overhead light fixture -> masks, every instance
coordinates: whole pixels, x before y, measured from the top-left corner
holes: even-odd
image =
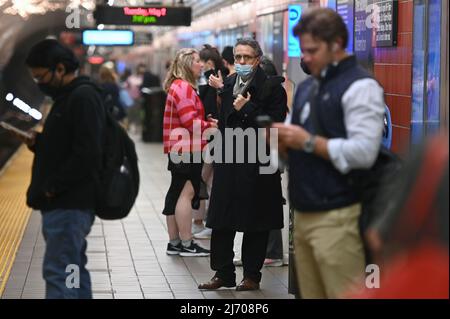
[[[0,6],[4,6],[3,11],[4,14],[11,15],[21,16],[22,18],[27,19],[32,15],[37,15],[35,14],[44,15],[50,11],[63,10],[67,7],[67,3],[60,1],[56,3],[52,0],[4,0],[0,2]],[[93,10],[95,7],[95,0],[73,0],[70,4],[71,7],[77,7],[81,6],[88,10]]]
[[[42,113],[40,112],[36,109],[32,108],[26,103],[20,99],[16,97],[15,99],[13,93],[8,93],[5,98],[6,100],[10,102],[12,101],[12,104],[25,113],[29,115],[38,121],[42,119]]]

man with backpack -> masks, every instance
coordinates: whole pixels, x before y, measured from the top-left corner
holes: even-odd
[[[87,262],[86,250],[87,246],[86,238],[94,222],[98,198],[96,193],[99,189],[99,177],[102,165],[103,140],[105,129],[106,115],[100,91],[87,77],[77,75],[79,63],[71,50],[63,46],[55,40],[46,39],[33,46],[26,60],[26,64],[29,68],[33,78],[43,93],[51,97],[54,103],[41,133],[34,133],[32,138],[24,141],[35,154],[32,170],[32,178],[27,194],[27,204],[32,208],[42,210],[42,230],[46,245],[46,249],[43,264],[43,276],[46,282],[46,298],[88,299],[92,297],[90,274],[85,267]],[[75,276],[72,281],[68,275]]]
[[[372,167],[379,153],[383,128],[384,103],[383,90],[367,71],[359,66],[355,57],[346,53],[348,37],[346,25],[337,13],[329,9],[317,8],[305,13],[293,33],[300,38],[303,62],[313,75],[301,84],[297,91],[290,119],[284,124],[274,124],[278,128],[279,144],[282,152],[287,152],[289,159],[289,192],[291,204],[295,210],[295,257],[300,291],[302,298],[339,298],[349,286],[365,275],[365,255],[359,228],[359,221],[361,214],[361,199],[356,181],[361,178],[361,172]]]

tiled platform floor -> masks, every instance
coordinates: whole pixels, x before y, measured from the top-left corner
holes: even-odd
[[[165,218],[161,213],[165,194],[170,182],[170,176],[166,168],[166,158],[162,153],[162,144],[144,144],[138,141],[137,147],[140,160],[141,184],[140,194],[133,210],[125,220],[109,222],[97,219],[88,238],[88,268],[92,276],[94,298],[135,299],[162,299],[185,298],[189,299],[232,298],[272,298],[294,298],[288,292],[288,266],[263,268],[263,278],[260,291],[252,292],[237,292],[233,289],[214,291],[198,291],[197,283],[210,279],[213,274],[209,266],[209,258],[201,257],[191,257],[167,256],[165,252],[167,241]],[[33,212],[26,230],[2,298],[23,298],[42,299],[45,294],[45,286],[42,277],[42,260],[45,247],[40,228],[41,221],[40,212]],[[242,267],[237,267],[237,280],[242,279]],[[209,248],[209,240],[201,240],[201,244]],[[236,248],[240,246],[239,235],[236,241]]]

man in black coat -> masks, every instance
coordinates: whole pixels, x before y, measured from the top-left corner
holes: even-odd
[[[46,282],[46,298],[69,299],[87,299],[92,298],[91,282],[89,273],[85,267],[87,262],[86,251],[87,245],[86,238],[95,219],[97,177],[101,166],[103,133],[105,120],[105,112],[99,89],[86,77],[75,75],[79,65],[74,53],[56,41],[48,39],[37,43],[31,50],[26,61],[32,76],[43,93],[51,97],[54,102],[41,133],[33,132],[33,137],[25,141],[34,154],[31,183],[27,193],[27,203],[31,208],[42,210],[42,227],[46,248],[43,264],[43,275]]]
[[[214,177],[207,221],[207,227],[212,228],[211,245],[211,268],[217,272],[210,281],[199,285],[199,289],[217,289],[221,287],[236,287],[233,245],[235,235],[237,231],[243,232],[242,256],[244,279],[235,289],[239,291],[259,289],[259,283],[261,279],[261,270],[265,257],[269,231],[273,229],[281,229],[283,225],[282,195],[280,174],[278,170],[271,174],[262,174],[261,169],[264,165],[259,158],[252,164],[249,149],[256,149],[257,140],[244,140],[233,142],[233,163],[226,163],[227,153],[232,150],[225,148],[226,130],[257,130],[256,116],[267,115],[274,121],[283,121],[287,111],[287,102],[286,93],[280,81],[271,81],[259,66],[262,50],[255,40],[248,38],[238,40],[234,50],[236,74],[228,77],[224,83],[220,76],[211,76],[209,82],[211,86],[218,88],[220,99],[219,128],[222,135],[222,151],[223,157],[221,162],[214,161]],[[236,162],[239,142],[243,142],[245,154],[243,163]]]

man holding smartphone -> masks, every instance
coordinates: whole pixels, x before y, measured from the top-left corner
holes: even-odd
[[[44,125],[43,131],[23,140],[34,153],[31,182],[27,194],[27,205],[42,212],[42,229],[46,245],[46,249],[43,264],[43,275],[46,282],[46,298],[55,299],[92,299],[90,274],[85,267],[87,262],[86,252],[87,246],[86,238],[95,219],[97,177],[101,166],[103,130],[105,122],[105,113],[99,89],[87,77],[77,76],[78,61],[72,51],[55,40],[46,39],[33,46],[28,55],[26,63],[34,80],[42,92],[53,99],[54,103]],[[77,267],[80,275],[79,286],[71,288],[66,285],[67,266]]]
[[[346,53],[348,38],[347,28],[339,14],[329,9],[318,8],[304,13],[300,22],[294,29],[294,34],[299,37],[303,56],[302,60],[312,76],[299,85],[295,98],[292,113],[286,124],[278,123],[272,126],[278,129],[279,147],[289,155],[289,200],[295,211],[295,230],[294,241],[296,264],[301,296],[305,298],[339,298],[353,284],[365,275],[365,257],[358,224],[361,211],[361,200],[350,178],[353,170],[370,168],[376,160],[381,144],[384,108],[383,89],[369,73],[357,64],[356,57]]]
[[[250,38],[238,39],[234,49],[234,53],[236,73],[223,80],[220,75],[210,75],[209,84],[218,89],[222,101],[219,116],[219,128],[222,135],[222,161],[214,164],[214,176],[207,222],[206,226],[212,228],[211,245],[211,268],[217,272],[210,281],[199,285],[199,289],[217,289],[221,287],[236,287],[235,265],[233,264],[234,250],[234,238],[237,231],[244,232],[242,246],[242,258],[244,277],[240,284],[235,289],[239,291],[258,290],[261,279],[261,270],[265,257],[269,230],[283,228],[283,218],[281,180],[279,171],[272,174],[260,174],[260,168],[263,164],[257,161],[253,163],[245,156],[243,164],[236,161],[236,155],[241,149],[238,141],[232,143],[233,163],[226,162],[228,149],[225,145],[226,130],[244,130],[249,129],[257,131],[258,127],[255,119],[260,115],[268,115],[275,121],[283,121],[286,115],[287,107],[286,91],[279,83],[271,82],[259,65],[263,53],[257,41]],[[249,148],[257,141],[243,140],[244,151],[247,155]]]

